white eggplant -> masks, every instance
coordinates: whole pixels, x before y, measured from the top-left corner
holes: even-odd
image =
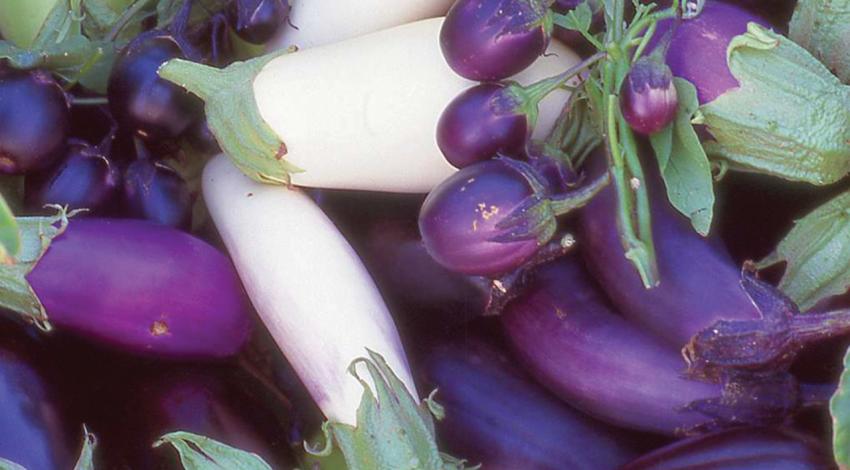
[[[454,74],[445,62],[440,51],[439,36],[443,18],[435,18],[388,29],[346,41],[274,57],[266,56],[219,70],[182,60],[171,60],[160,69],[160,75],[186,88],[204,99],[209,123],[223,149],[246,174],[260,182],[287,183],[310,187],[424,193],[456,171],[441,154],[435,139],[437,121],[447,103],[473,83]],[[514,79],[523,85],[561,73],[578,62],[578,57],[566,47],[553,40],[548,54]],[[558,90],[542,102],[535,132],[537,136],[550,130],[570,94],[565,90]]]
[[[353,38],[361,35],[428,18],[444,16],[455,0],[394,0],[390,6],[385,0],[291,0],[292,9],[289,18],[291,24],[281,29],[280,33],[266,45],[269,52],[294,46],[300,49],[309,48]]]

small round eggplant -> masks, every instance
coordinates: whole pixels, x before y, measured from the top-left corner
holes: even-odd
[[[527,115],[523,112],[510,86],[503,83],[485,83],[473,87],[465,91],[451,101],[441,115],[437,127],[437,143],[444,156],[455,167],[462,168],[493,157],[498,154],[516,157],[521,156],[531,130]]]
[[[111,111],[121,126],[134,132],[141,137],[153,140],[176,138],[191,126],[201,113],[202,101],[179,86],[160,78],[157,73],[160,66],[170,59],[186,57],[186,52],[180,41],[168,32],[154,31],[139,36],[129,43],[117,56],[109,78],[107,93]]]
[[[651,135],[665,128],[675,117],[678,103],[677,92],[673,82],[672,72],[667,65],[656,61],[651,58],[643,57],[633,64],[632,68],[624,80],[620,92],[620,105],[622,114],[629,126],[638,133],[644,135]]]
[[[666,53],[666,61],[675,76],[687,79],[696,87],[700,104],[708,103],[728,90],[738,86],[738,82],[731,73],[727,64],[727,47],[732,38],[746,32],[748,22],[754,22],[769,28],[766,21],[738,6],[718,1],[708,1],[701,12],[696,18],[680,21],[668,19],[659,22],[654,38],[662,38],[673,27],[670,45]],[[657,45],[659,39],[653,39]]]
[[[43,380],[22,356],[5,348],[0,348],[0,437],[0,458],[16,463],[29,470],[54,470],[60,468],[72,468],[73,458],[67,445],[69,440],[60,421],[59,413]]]
[[[116,166],[102,150],[78,140],[70,145],[63,162],[46,175],[28,181],[26,188],[28,202],[31,206],[42,207],[47,204],[65,205],[72,209],[86,208],[90,211],[96,212],[107,204],[117,188],[121,179],[120,173]]]
[[[598,422],[567,406],[515,368],[511,359],[491,345],[476,337],[465,337],[461,341],[437,345],[427,356],[422,368],[430,385],[438,389],[436,400],[447,410],[445,418],[437,422],[438,436],[452,454],[492,470],[513,470],[517,469],[558,470],[566,468],[577,470],[614,469],[635,457],[636,451],[627,443],[634,442],[634,437]]]
[[[447,14],[440,33],[440,41],[444,57],[451,68],[460,75],[470,80],[485,81],[499,80],[517,74],[529,66],[544,53],[549,43],[551,26],[547,24],[548,7],[545,2],[538,0],[457,0]]]
[[[827,458],[828,454],[809,438],[781,430],[757,428],[741,428],[722,431],[682,440],[656,450],[620,468],[620,470],[685,470],[689,469],[736,470],[817,470],[833,468],[834,464]]]
[[[149,220],[164,225],[180,228],[186,228],[190,226],[192,207],[192,195],[185,180],[172,168],[163,163],[141,158],[131,163],[125,171],[123,189],[129,215]]]
[[[46,310],[49,319],[55,326],[132,353],[181,358],[217,358],[230,356],[238,352],[248,339],[252,323],[250,310],[234,268],[228,258],[206,243],[178,230],[144,221],[90,218],[71,220],[65,231],[55,239],[27,277]]]
[[[252,44],[263,44],[269,41],[286,23],[291,7],[288,0],[233,0],[227,10],[228,18],[232,22],[235,33],[242,39]]]
[[[0,64],[0,172],[7,174],[20,174],[47,167],[61,155],[70,126],[70,106],[66,95],[58,83],[46,72],[38,70],[30,71],[21,71],[8,68]]]
[[[438,263],[453,271],[475,275],[498,275],[513,270],[529,259],[538,251],[540,244],[537,238],[531,237],[507,241],[497,240],[509,232],[499,225],[536,194],[533,186],[523,173],[504,159],[480,162],[462,169],[437,186],[424,201],[419,217],[419,228],[425,247]]]

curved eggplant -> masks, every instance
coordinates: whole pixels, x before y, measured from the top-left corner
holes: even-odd
[[[568,407],[516,369],[509,358],[482,340],[472,337],[462,342],[441,344],[430,351],[422,367],[430,385],[438,388],[437,400],[446,410],[446,417],[437,423],[438,435],[451,453],[491,470],[512,470],[516,469],[541,470],[551,469],[594,470],[613,469],[635,457],[635,449],[626,443],[634,441],[622,432],[604,425]]]
[[[248,339],[252,322],[249,307],[235,270],[227,257],[206,243],[178,230],[143,221],[89,218],[72,220],[64,232],[55,239],[26,278],[44,306],[51,322],[58,327],[129,352],[179,358],[216,358],[234,355]]]
[[[71,468],[73,464],[72,452],[66,447],[69,441],[60,422],[59,413],[55,406],[41,377],[21,355],[4,347],[0,351],[0,458],[19,464],[29,470],[53,470],[61,468]]]
[[[828,454],[813,442],[802,436],[779,430],[756,428],[738,428],[682,440],[656,450],[624,466],[619,470],[699,470],[703,469],[724,470],[817,470],[834,468],[834,464],[827,458]]]
[[[734,376],[714,384],[684,378],[685,361],[677,351],[615,314],[576,258],[571,256],[541,268],[527,291],[506,306],[501,318],[508,337],[513,347],[535,377],[557,395],[574,406],[609,422],[630,428],[672,434],[744,423],[773,423],[798,406],[799,396],[796,380],[786,373],[758,376]]]

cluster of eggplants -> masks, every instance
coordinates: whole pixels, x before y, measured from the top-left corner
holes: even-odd
[[[808,437],[781,430],[762,428],[738,428],[681,440],[656,450],[620,468],[620,470],[674,470],[697,469],[732,470],[744,469],[751,470],[812,470],[832,468],[833,465],[826,451]]]
[[[783,371],[758,375],[731,374],[712,381],[697,380],[685,376],[685,363],[679,351],[623,318],[611,307],[600,288],[594,284],[578,258],[572,255],[537,269],[528,288],[505,307],[501,320],[512,347],[532,374],[551,391],[572,405],[603,420],[625,427],[667,434],[676,434],[738,424],[773,424],[782,421],[790,412],[807,403],[810,387],[798,384],[793,376]]]
[[[614,469],[634,458],[636,453],[633,436],[598,422],[566,405],[519,371],[508,356],[482,338],[467,336],[461,344],[456,342],[439,344],[431,349],[421,364],[421,370],[429,387],[438,389],[437,401],[446,409],[446,417],[437,423],[437,433],[446,450],[489,469],[513,470],[521,468],[551,470],[567,468],[578,470]]]
[[[53,470],[59,468],[72,468],[74,458],[70,443],[75,439],[69,436],[62,420],[61,413],[48,387],[38,371],[25,355],[4,345],[0,349],[0,434],[0,457],[30,470]]]
[[[205,242],[173,228],[131,219],[80,219],[71,220],[64,232],[57,236],[26,278],[44,306],[50,322],[59,328],[132,353],[182,358],[214,358],[232,356],[248,341],[252,321],[249,307],[235,270],[227,257]],[[82,284],[68,282],[69,277],[86,281]]]

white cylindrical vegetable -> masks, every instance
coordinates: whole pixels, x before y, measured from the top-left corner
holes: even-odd
[[[242,71],[219,71],[179,60],[170,61],[159,71],[162,76],[182,85],[205,99],[211,128],[226,152],[248,176],[263,181],[290,181],[297,186],[421,193],[429,191],[456,170],[445,160],[436,143],[436,126],[443,109],[455,96],[475,83],[459,77],[449,68],[442,55],[438,38],[443,18],[435,18],[388,29],[349,40],[275,57],[247,70],[254,75],[245,78]],[[578,62],[578,57],[566,47],[553,41],[547,54],[514,79],[523,85],[561,73]],[[558,90],[541,103],[535,136],[539,137],[551,128],[569,96],[567,90]],[[237,140],[249,144],[262,139],[245,136],[264,128],[276,143],[262,152],[246,152],[228,145]],[[257,117],[239,114],[238,106],[250,106],[252,100],[256,105],[250,109]],[[290,173],[283,164],[299,167],[304,172]],[[243,89],[252,76],[253,90]],[[259,162],[266,166],[260,171]]]
[[[364,387],[346,370],[354,359],[365,356],[368,348],[382,355],[413,396],[417,395],[395,325],[372,279],[355,252],[335,226],[309,197],[299,189],[258,183],[241,173],[225,155],[218,155],[207,164],[203,177],[203,193],[205,202],[257,312],[327,418],[332,421],[356,425],[356,413]]]
[[[389,29],[343,42],[282,56],[266,65],[254,80],[254,90],[260,114],[287,145],[287,161],[306,171],[292,175],[293,184],[304,186],[408,192],[426,192],[456,171],[443,157],[436,143],[436,125],[445,106],[456,96],[474,83],[455,74],[447,65],[440,49],[439,39],[442,17]],[[529,69],[514,78],[520,83],[527,84],[562,72],[577,62],[577,56],[560,44],[553,42],[548,56],[542,57]],[[550,130],[568,95],[565,90],[541,102],[539,132]]]
[[[292,26],[286,25],[277,36],[267,44],[267,51],[283,49],[293,46],[303,49],[345,40],[365,34],[428,18],[444,16],[455,0],[393,0],[390,4],[385,0],[291,0],[292,7],[289,20]]]

